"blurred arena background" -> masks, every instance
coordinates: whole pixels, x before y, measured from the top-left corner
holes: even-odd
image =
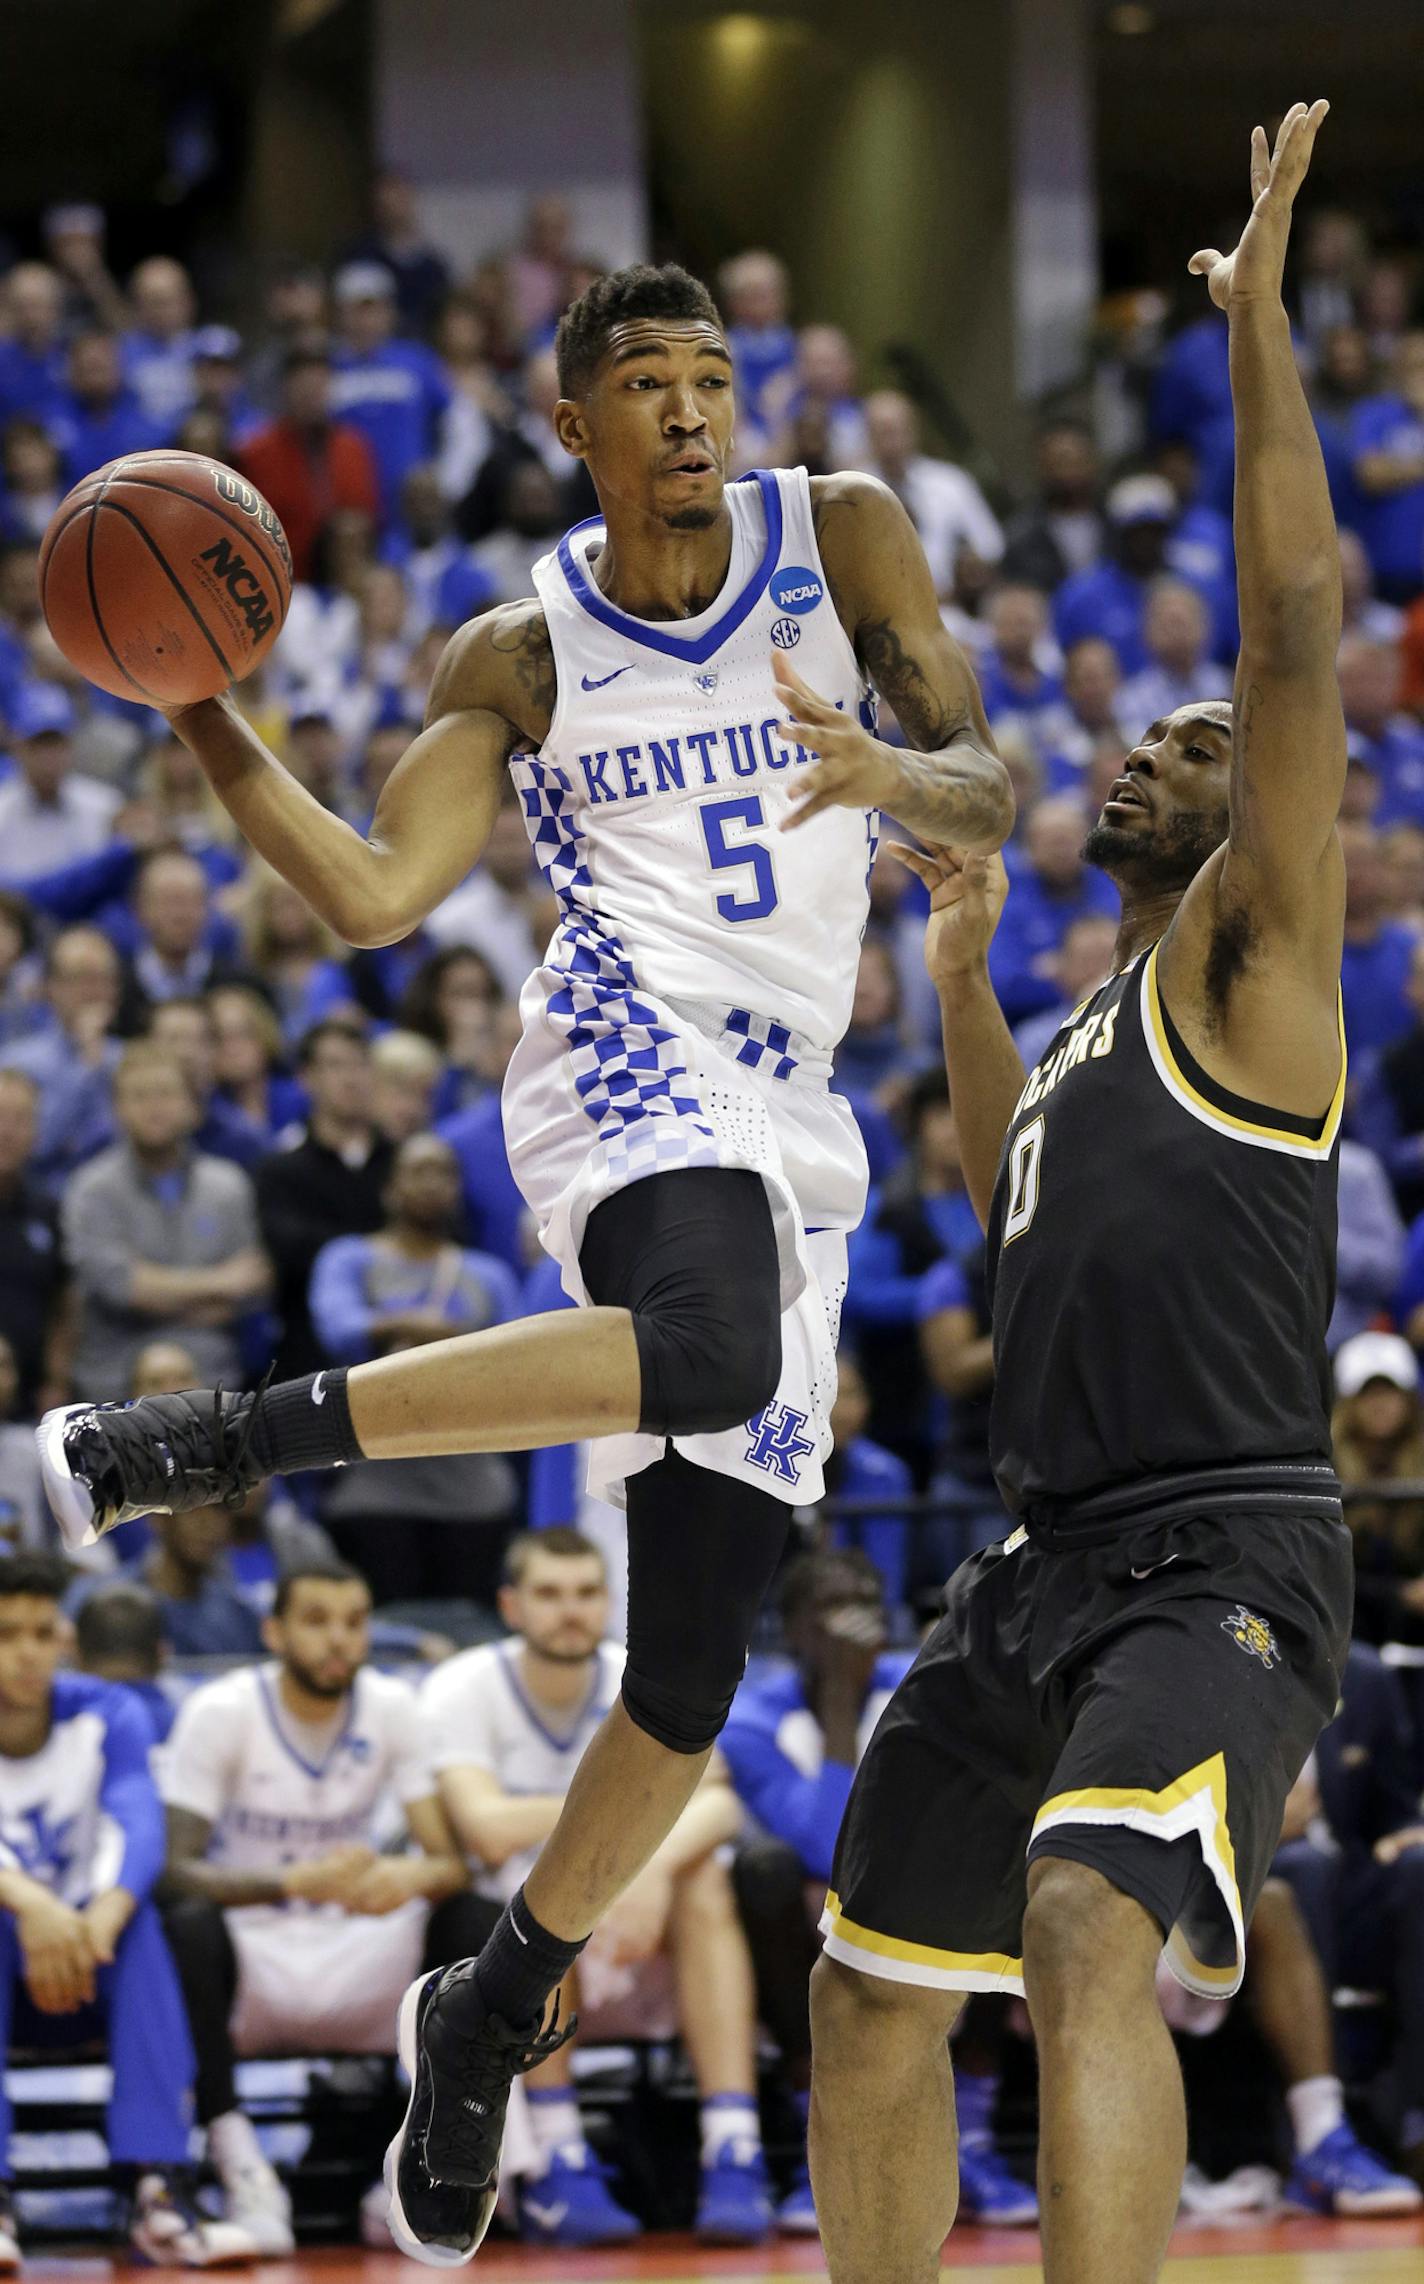
[[[0,2267],[116,2225],[103,2131],[104,2049],[36,2020],[25,1878],[59,1889],[84,1871],[29,1770],[35,1685],[59,1728],[81,1710],[69,1666],[123,1686],[158,1755],[118,1806],[97,1763],[72,1813],[116,1820],[160,1898],[144,1939],[174,1948],[190,2003],[206,1972],[193,1874],[161,1866],[159,1796],[219,1827],[242,1778],[210,1741],[261,1654],[279,1576],[296,1571],[301,1621],[395,1678],[355,1866],[273,1841],[286,1909],[365,1922],[396,1992],[410,1942],[453,1946],[516,1860],[475,1774],[556,1800],[620,1637],[620,1519],[584,1496],[578,1452],[359,1468],[265,1488],[246,1510],[134,1526],[78,1577],[55,1575],[28,1429],[44,1404],[341,1364],[558,1303],[557,1274],[536,1259],[504,1154],[497,1092],[551,907],[511,804],[477,873],[404,945],[351,955],[245,850],[164,719],[79,683],[43,629],[33,577],[39,537],[68,486],[116,454],[176,441],[241,468],[284,518],[299,579],[286,631],[238,703],[319,800],[361,824],[414,732],[446,637],[473,612],[529,592],[529,566],[596,503],[551,430],[553,326],[595,274],[638,259],[679,260],[714,284],[737,351],[740,464],[862,468],[892,483],[921,529],[949,625],[972,653],[1021,804],[994,980],[1032,1053],[1107,970],[1117,896],[1078,859],[1084,825],[1146,722],[1187,697],[1230,693],[1235,634],[1226,332],[1185,263],[1243,220],[1246,136],[1299,96],[1333,103],[1295,231],[1289,299],[1343,538],[1349,902],[1344,982],[1352,1077],[1341,1176],[1337,1453],[1357,1545],[1358,1620],[1343,1712],[1296,1791],[1246,1993],[1227,2019],[1182,2023],[1194,2128],[1180,2275],[1403,2277],[1424,2245],[1408,2184],[1424,2180],[1424,351],[1424,39],[1415,0],[783,0],[744,10],[687,0],[3,0],[5,134],[0,137],[0,1535],[0,1793],[0,1923],[19,2220],[0,2210]],[[913,881],[883,856],[839,1084],[863,1123],[875,1187],[852,1257],[831,1501],[810,1513],[733,1718],[712,1837],[603,1946],[571,2094],[535,2102],[494,2268],[527,2276],[820,2273],[803,2151],[811,1916],[857,1749],[955,1563],[1002,1532],[983,1442],[991,1375],[979,1234],[961,1180]],[[237,2028],[237,2103],[210,2088],[226,2020],[197,2022],[201,2195],[169,2149],[123,2143],[129,2171],[162,2158],[132,2226],[149,2258],[207,2265],[223,2203],[270,2256],[384,2238],[376,2174],[394,2092],[383,2044],[339,2001]],[[972,2008],[960,2055],[968,2220],[951,2261],[1032,2260],[1033,2059],[1022,2008],[992,1999]],[[692,1983],[743,2029],[768,2186],[698,2269],[714,2065],[684,2001]],[[1294,2145],[1343,2101],[1384,2217],[1277,2221]],[[560,1596],[595,1614],[578,1693],[537,1703],[539,1629]],[[315,1734],[298,1625],[279,1620],[262,1679]],[[658,2245],[581,2267],[577,2219]],[[852,1648],[831,1621],[856,1601],[876,1612],[875,1649]],[[18,1608],[53,1612],[26,1681]],[[596,2191],[559,2217],[549,2159]],[[179,2039],[167,2060],[170,2107],[191,2082]],[[371,1865],[404,1864],[399,1912]]]

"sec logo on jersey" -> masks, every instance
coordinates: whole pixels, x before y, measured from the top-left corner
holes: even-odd
[[[801,629],[795,618],[780,618],[773,623],[770,631],[773,644],[781,650],[790,650],[801,640]]]
[[[770,595],[778,610],[799,615],[815,608],[822,599],[825,591],[820,575],[805,566],[791,566],[780,571],[770,584]]]

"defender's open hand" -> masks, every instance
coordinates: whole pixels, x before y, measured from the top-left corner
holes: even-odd
[[[1001,855],[975,855],[960,849],[932,845],[920,851],[892,841],[887,850],[914,872],[931,892],[931,910],[925,939],[925,960],[930,977],[937,985],[971,971],[984,963],[1008,893],[1008,878]]]
[[[1213,247],[1196,252],[1188,265],[1190,271],[1206,277],[1212,299],[1221,310],[1229,309],[1233,297],[1279,297],[1293,202],[1308,169],[1316,135],[1328,111],[1329,103],[1321,100],[1309,105],[1294,103],[1281,122],[1273,152],[1269,152],[1264,129],[1258,125],[1252,133],[1250,167],[1253,208],[1235,252],[1226,256]]]

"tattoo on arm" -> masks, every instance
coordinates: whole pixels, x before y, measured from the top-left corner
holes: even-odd
[[[861,657],[877,689],[889,701],[913,750],[884,748],[894,761],[897,784],[884,806],[905,827],[927,841],[989,849],[998,847],[1013,822],[1003,765],[976,742],[979,732],[967,694],[957,706],[950,705],[934,688],[917,660],[907,652],[891,622],[882,620],[861,627]]]
[[[538,719],[545,729],[552,715],[557,695],[557,682],[552,643],[542,610],[530,612],[514,626],[497,630],[490,637],[492,649],[512,659],[521,694],[527,701],[530,717]]]
[[[863,625],[860,632],[861,659],[876,688],[889,702],[908,739],[921,752],[940,750],[971,723],[967,704],[952,712],[931,687],[918,662],[907,653],[891,621],[884,619]]]

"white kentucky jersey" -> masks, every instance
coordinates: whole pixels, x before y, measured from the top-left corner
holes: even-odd
[[[21,1872],[77,1908],[118,1883],[132,1853],[135,1885],[144,1893],[161,1865],[161,1823],[148,1769],[148,1737],[142,1715],[120,1689],[81,1675],[59,1674],[53,1686],[50,1733],[38,1752],[18,1757],[0,1756],[0,1866]],[[138,1855],[151,1855],[147,1879],[137,1877]]]
[[[598,589],[591,562],[605,535],[599,520],[577,526],[533,572],[556,662],[557,701],[540,753],[511,759],[535,851],[559,899],[562,920],[543,971],[556,979],[547,1015],[569,1032],[596,1032],[610,1010],[626,1032],[625,1007],[639,992],[731,1016],[747,1040],[747,1059],[829,1058],[849,1020],[879,814],[836,807],[792,834],[777,829],[794,807],[789,789],[814,758],[787,728],[770,661],[779,648],[815,693],[872,727],[873,699],[839,619],[819,557],[806,470],[759,472],[726,488],[733,545],[724,588],[704,612],[688,620],[648,622],[623,612]]]
[[[475,1647],[448,1660],[428,1678],[420,1699],[430,1725],[433,1763],[437,1773],[461,1767],[482,1769],[492,1775],[507,1794],[564,1797],[587,1746],[618,1695],[626,1657],[624,1648],[605,1641],[595,1654],[586,1695],[566,1717],[558,1718],[532,1701],[520,1677],[521,1642],[512,1640]],[[505,1901],[516,1892],[539,1851],[531,1847],[497,1867],[474,1867],[476,1892]]]
[[[268,1871],[354,1844],[379,1848],[385,1835],[382,1808],[391,1797],[402,1807],[434,1793],[425,1724],[415,1694],[405,1682],[365,1669],[358,1673],[342,1713],[321,1736],[292,1721],[278,1695],[279,1669],[275,1663],[232,1672],[196,1690],[183,1704],[162,1759],[160,1783],[166,1805],[197,1813],[213,1826],[208,1858],[236,1870]]]

